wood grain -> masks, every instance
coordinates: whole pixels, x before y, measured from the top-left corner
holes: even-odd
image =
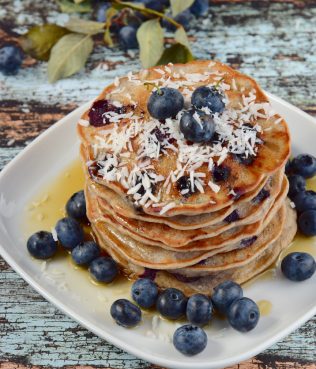
[[[289,101],[295,105],[316,116],[316,1],[287,0],[279,1],[212,0],[209,16],[194,23],[190,32],[194,54],[199,58],[215,58],[227,63],[256,78],[265,89]],[[118,349],[83,328],[59,311],[39,295],[16,274],[4,261],[0,258],[0,369],[26,369],[61,368],[65,369],[128,368],[154,369],[158,368]],[[97,46],[85,69],[75,76],[52,85],[47,82],[46,64],[37,62],[29,57],[24,61],[22,70],[16,77],[5,77],[0,74],[0,169],[36,136],[74,108],[98,95],[101,89],[116,76],[139,68],[138,59],[117,49],[111,50],[105,48],[99,40],[95,40]],[[255,358],[228,369],[316,369],[316,316],[301,328]],[[17,42],[19,34],[23,33],[30,25],[43,23],[47,21],[62,24],[68,19],[68,15],[59,15],[56,3],[30,0],[1,0],[0,5],[0,44],[10,41]]]

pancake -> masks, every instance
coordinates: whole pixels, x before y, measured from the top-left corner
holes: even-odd
[[[110,206],[101,199],[96,198],[100,212],[106,216],[108,223],[112,218],[114,224],[119,224],[119,228],[122,232],[131,236],[136,235],[140,241],[154,245],[163,243],[168,246],[183,246],[193,241],[205,238],[210,238],[227,231],[235,227],[255,223],[264,218],[272,206],[276,197],[280,192],[283,175],[279,174],[268,183],[265,187],[265,192],[270,195],[261,201],[251,201],[247,203],[243,203],[243,206],[237,208],[230,216],[232,218],[227,218],[215,225],[192,230],[177,230],[160,223],[151,223],[132,219],[121,216],[112,211]],[[284,177],[282,193],[287,193],[288,185]],[[147,242],[148,238],[152,242]],[[123,231],[126,227],[126,232]],[[159,243],[154,242],[159,240]]]
[[[227,242],[220,243],[216,238],[214,244],[210,244],[205,240],[196,241],[195,251],[191,248],[188,250],[181,249],[184,252],[179,252],[179,249],[173,251],[148,245],[138,242],[127,236],[123,235],[115,228],[110,225],[98,222],[92,224],[93,229],[97,236],[101,247],[107,250],[110,248],[114,249],[124,257],[128,259],[131,263],[153,269],[178,269],[194,265],[206,259],[219,253],[242,248],[249,244],[250,238],[253,245],[261,243],[264,238],[261,233],[264,228],[270,225],[268,237],[277,237],[278,233],[282,230],[282,223],[279,218],[284,216],[284,211],[279,208],[276,216],[274,212],[268,214],[254,238],[254,234],[249,235],[246,239],[244,234],[240,234],[240,238],[231,243]]]
[[[220,283],[226,280],[232,280],[241,284],[261,273],[268,268],[276,261],[281,251],[288,247],[295,235],[297,230],[296,219],[296,212],[287,204],[285,208],[286,210],[285,222],[281,233],[277,239],[270,243],[254,258],[250,259],[248,263],[229,269],[208,273],[208,275],[197,277],[187,277],[180,274],[178,270],[172,272],[160,270],[147,270],[143,267],[137,266],[121,256],[116,251],[111,249],[109,253],[122,267],[125,273],[132,279],[136,279],[140,277],[148,277],[154,280],[161,289],[172,287],[180,289],[188,296],[197,293],[211,294],[214,288]]]
[[[118,243],[126,250],[130,249],[130,253],[136,253],[138,252],[149,255],[149,259],[152,260],[157,252],[153,246],[157,246],[163,249],[165,255],[167,250],[173,250],[176,252],[182,252],[201,251],[217,249],[230,244],[234,245],[245,239],[258,235],[278,210],[281,206],[287,194],[288,186],[287,180],[285,178],[285,185],[282,192],[280,192],[273,205],[269,210],[268,214],[263,218],[252,224],[242,226],[238,226],[228,230],[214,237],[205,238],[205,233],[201,239],[182,245],[176,244],[174,239],[170,238],[170,242],[166,244],[158,241],[154,241],[140,236],[137,231],[132,232],[120,225],[108,214],[104,213],[100,214],[100,210],[97,205],[92,195],[86,190],[86,195],[88,207],[87,209],[89,218],[93,219],[93,223],[98,223],[98,228],[101,229],[104,239],[109,238],[119,239]],[[171,253],[167,254],[169,258]]]
[[[92,179],[111,189],[123,197],[129,196],[130,200],[148,214],[163,217],[209,213],[222,209],[234,203],[235,198],[255,189],[263,179],[281,169],[290,155],[290,139],[287,125],[281,117],[273,112],[268,99],[254,80],[218,62],[198,61],[182,65],[171,65],[167,67],[153,68],[122,78],[106,88],[96,100],[105,100],[106,109],[101,126],[89,125],[89,113],[94,114],[96,107],[84,113],[78,125],[78,132],[86,151],[90,169],[97,167],[96,173],[90,170]],[[147,104],[152,84],[178,88],[188,101],[193,90],[202,85],[217,86],[226,99],[226,108],[222,114],[215,114],[217,141],[208,145],[187,142],[179,131],[179,116],[173,119],[167,119],[162,123],[149,116],[147,109]],[[197,187],[191,196],[183,196],[177,187],[176,182],[182,175],[189,176],[193,188]],[[215,169],[219,167],[229,174],[225,180],[216,181]],[[140,183],[147,183],[146,192],[139,196],[137,189]],[[251,160],[246,163],[239,158],[244,154],[246,158],[251,154]],[[161,143],[156,136],[163,136]]]
[[[230,279],[241,284],[264,270],[276,260],[281,250],[289,244],[296,231],[296,214],[286,199],[289,184],[284,172],[290,149],[290,137],[286,123],[271,107],[268,99],[254,80],[218,62],[196,61],[191,63],[154,67],[116,79],[112,85],[106,87],[80,119],[77,127],[81,142],[80,151],[86,179],[85,192],[88,218],[95,236],[101,248],[117,261],[122,271],[131,278],[145,277],[154,279],[160,288],[174,287],[180,289],[187,295],[198,292],[209,294],[217,284]],[[219,114],[206,107],[199,108],[208,116],[209,129],[214,128],[214,134],[208,142],[196,143],[186,140],[180,128],[181,116],[192,107],[191,100],[192,93],[200,86],[207,86],[226,106]],[[171,118],[157,120],[150,116],[146,106],[153,91],[158,97],[164,94],[162,88],[175,88],[184,96],[184,108]],[[197,125],[201,116],[196,112],[193,116]]]
[[[237,199],[229,206],[218,211],[215,211],[211,213],[206,213],[188,217],[188,216],[179,215],[171,217],[162,217],[150,215],[145,213],[138,207],[133,206],[132,202],[126,197],[120,197],[117,193],[106,187],[101,185],[96,182],[89,179],[89,174],[86,173],[88,183],[90,187],[92,186],[94,191],[100,199],[103,208],[109,212],[118,214],[125,217],[148,222],[164,224],[172,228],[182,230],[196,229],[213,225],[223,220],[238,207],[242,207],[244,203],[248,203],[252,199],[257,196],[264,187],[265,186],[270,184],[266,183],[271,180],[271,177],[263,179],[255,190],[251,191]],[[280,170],[272,176],[281,176]],[[85,165],[83,170],[87,171],[87,166]]]

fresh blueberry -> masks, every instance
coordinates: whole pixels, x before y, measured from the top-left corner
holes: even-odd
[[[205,325],[211,320],[212,316],[212,308],[213,308],[211,300],[206,296],[202,294],[193,294],[188,300],[186,310],[186,316],[189,322],[196,325]]]
[[[23,54],[21,50],[21,49],[14,45],[7,45],[0,48],[0,70],[3,74],[8,75],[16,75],[21,66],[23,59]]]
[[[160,12],[162,12],[164,8],[164,2],[159,0],[141,0],[140,2],[144,4],[146,8],[154,10]]]
[[[298,221],[298,225],[300,230],[304,235],[309,236],[316,236],[316,210],[309,210],[302,212],[299,216]]]
[[[40,231],[35,233],[31,236],[30,237],[27,242],[27,248],[29,252],[34,258],[41,259],[46,259],[51,257],[56,253],[57,249],[57,243],[54,239],[51,233],[46,231]]]
[[[184,315],[186,310],[187,300],[184,294],[180,290],[173,288],[167,288],[159,295],[157,300],[156,307],[159,313],[164,317],[170,319],[175,320],[179,318]]]
[[[147,106],[148,110],[151,116],[155,118],[160,120],[176,116],[179,111],[183,109],[184,103],[184,99],[182,95],[178,90],[171,88],[163,88],[159,89],[151,93]]]
[[[78,220],[82,220],[86,218],[86,204],[84,192],[83,190],[73,194],[66,204],[66,211],[69,217],[70,217],[74,218]]]
[[[95,12],[95,18],[97,22],[105,23],[106,21],[106,13],[110,5],[108,2],[99,2],[97,5]]]
[[[303,281],[310,278],[315,272],[316,268],[316,263],[314,259],[310,254],[302,252],[294,252],[289,254],[282,260],[281,267],[282,272],[286,277],[292,281]]]
[[[255,328],[259,320],[260,314],[259,309],[256,303],[252,300],[248,298],[244,297],[234,301],[229,307],[227,312],[227,316],[229,324],[235,329],[241,332],[247,332]]]
[[[141,320],[141,311],[138,306],[135,305],[129,301],[125,299],[117,299],[112,305],[110,311],[112,317],[118,325],[128,328],[133,327],[139,324]]]
[[[201,111],[196,110],[192,108],[191,110],[184,112],[181,118],[180,123],[180,130],[183,134],[186,139],[193,142],[207,142],[211,141],[215,131],[215,124],[213,119],[211,115],[208,115]]]
[[[305,178],[310,178],[316,175],[316,159],[314,156],[307,154],[301,154],[294,158],[291,163],[291,169],[294,174],[297,174],[302,176]]]
[[[74,218],[65,217],[57,222],[55,229],[57,234],[57,237],[63,247],[69,250],[71,250],[76,246],[83,241],[84,237],[84,233],[82,228],[78,222]]]
[[[136,29],[130,26],[125,26],[120,29],[118,36],[120,45],[124,50],[133,49],[137,49],[138,47],[138,43],[136,35]]]
[[[292,166],[292,161],[289,159],[286,164],[285,167],[285,173],[288,175],[290,175],[292,171],[291,164]]]
[[[288,196],[292,199],[300,192],[305,191],[306,187],[306,182],[305,178],[299,175],[290,175],[288,176],[289,184],[289,189]]]
[[[92,261],[90,264],[89,269],[91,275],[96,281],[101,282],[109,283],[113,281],[118,274],[118,267],[116,263],[112,258],[108,257],[100,256]]]
[[[81,265],[87,265],[91,263],[92,261],[100,256],[100,249],[98,245],[93,241],[87,241],[81,243],[75,247],[72,251],[72,258],[76,264]]]
[[[175,332],[173,336],[173,343],[176,349],[183,354],[187,356],[193,356],[198,354],[204,350],[207,344],[207,336],[204,330],[202,328],[192,325],[188,324],[178,328]]]
[[[243,291],[240,285],[232,281],[225,281],[215,287],[211,299],[216,310],[220,313],[226,315],[231,304],[235,301],[243,297]]]
[[[140,307],[147,309],[155,305],[158,295],[158,288],[156,284],[156,283],[149,279],[143,278],[141,278],[134,282],[132,286],[132,291],[131,289],[133,301],[134,300]]]
[[[191,13],[188,9],[184,11],[175,16],[174,19],[175,21],[183,26],[186,31],[190,28],[190,23],[193,19],[192,13]],[[165,19],[163,19],[162,22],[163,27],[164,27],[169,31],[174,32],[176,29],[175,25],[174,25]],[[172,17],[172,15],[167,13],[168,17]]]
[[[208,11],[209,5],[209,0],[195,0],[193,4],[191,5],[190,9],[191,13],[198,17],[201,16],[205,15]]]
[[[310,190],[308,191],[304,191],[300,192],[295,196],[293,198],[294,204],[295,202],[296,209],[299,213],[302,212],[309,210],[316,210],[316,192]]]
[[[199,109],[204,108],[202,107],[207,108],[213,113],[222,113],[225,107],[225,103],[223,101],[223,97],[219,91],[214,87],[215,88],[210,88],[206,86],[200,86],[194,91],[192,95],[191,100],[192,105]]]

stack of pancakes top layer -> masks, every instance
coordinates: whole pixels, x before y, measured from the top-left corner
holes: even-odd
[[[141,71],[116,80],[104,90],[78,123],[78,130],[81,141],[81,155],[86,176],[86,186],[85,191],[88,217],[101,247],[121,265],[123,271],[132,278],[144,276],[154,279],[160,287],[176,287],[188,294],[196,292],[210,293],[216,284],[228,279],[242,283],[270,266],[276,259],[281,250],[290,243],[296,232],[296,216],[287,199],[288,182],[284,174],[284,168],[290,152],[290,137],[286,123],[272,108],[268,99],[254,80],[220,63],[211,61],[198,61],[182,65],[167,65]],[[180,130],[179,124],[183,111],[178,112],[177,116],[160,121],[151,117],[147,109],[147,103],[152,91],[157,88],[168,87],[177,89],[182,93],[185,103],[184,109],[190,109],[192,93],[199,85],[219,89],[226,107],[223,112],[213,114],[215,134],[211,142],[203,143],[193,143],[186,140]]]

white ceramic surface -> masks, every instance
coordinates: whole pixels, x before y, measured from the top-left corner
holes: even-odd
[[[117,346],[139,357],[156,364],[171,368],[206,368],[223,368],[249,358],[259,353],[301,325],[316,313],[315,275],[309,280],[302,283],[294,283],[286,280],[278,273],[275,279],[259,280],[246,288],[245,294],[256,301],[266,299],[272,302],[272,311],[268,316],[262,317],[256,329],[246,334],[239,333],[228,327],[226,323],[219,320],[206,329],[208,336],[208,345],[204,352],[194,358],[187,358],[178,353],[168,339],[176,327],[175,323],[162,323],[153,336],[151,317],[145,317],[142,325],[135,329],[125,329],[116,325],[109,315],[110,302],[119,296],[128,297],[128,291],[102,288],[93,286],[86,275],[73,270],[66,261],[50,262],[48,266],[29,257],[26,250],[24,237],[21,231],[21,218],[28,200],[51,179],[57,176],[78,154],[78,141],[75,130],[76,122],[88,104],[73,112],[54,125],[36,139],[15,158],[0,174],[0,251],[5,260],[31,285],[41,294],[65,313],[96,334]],[[294,152],[308,152],[316,155],[315,139],[316,135],[316,123],[314,119],[298,109],[276,97],[270,96],[274,109],[286,118],[292,134]]]

